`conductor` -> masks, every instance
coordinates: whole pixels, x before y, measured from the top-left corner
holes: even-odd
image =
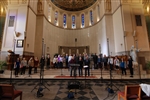
[[[71,66],[70,67],[70,76],[72,76],[72,72],[74,69],[74,77],[75,75],[75,69],[76,71],[75,67]],[[75,60],[73,55],[71,59],[69,62],[69,64],[75,64]]]

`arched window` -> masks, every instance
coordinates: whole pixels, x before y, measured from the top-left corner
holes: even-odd
[[[81,17],[81,27],[82,29],[85,25],[84,20],[84,14],[82,14]]]
[[[100,8],[98,4],[97,8],[97,13],[98,11],[97,15],[98,13],[97,20],[98,22],[100,18]]]
[[[48,9],[48,19],[51,23],[51,6],[49,6]]]
[[[72,18],[72,28],[76,28],[75,19],[75,15],[73,15]]]
[[[55,15],[55,21],[54,23],[57,27],[58,25],[58,12],[56,10]]]
[[[91,9],[90,14],[90,25],[93,25],[93,13]]]
[[[63,19],[63,26],[65,29],[66,25],[66,14],[64,14]]]

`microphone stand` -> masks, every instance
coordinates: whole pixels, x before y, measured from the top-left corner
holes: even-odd
[[[14,67],[15,57],[15,48],[16,40],[14,38],[14,45],[13,52],[11,51],[12,52],[8,52],[12,55],[11,64],[12,62],[11,66],[11,70],[10,68],[11,71],[10,76],[10,85],[13,85],[14,89],[15,88],[13,84],[12,83],[12,72]]]

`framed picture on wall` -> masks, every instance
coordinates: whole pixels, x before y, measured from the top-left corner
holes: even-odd
[[[19,48],[23,47],[23,40],[17,40],[17,41],[16,47],[20,47]]]
[[[8,27],[14,27],[15,16],[9,16],[9,23]]]

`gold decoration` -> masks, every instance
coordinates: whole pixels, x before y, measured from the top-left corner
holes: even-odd
[[[71,11],[78,11],[83,10],[93,5],[97,0],[52,0],[50,1],[58,7],[64,10]]]
[[[6,51],[9,53],[10,53],[14,52],[11,50]]]
[[[15,32],[16,37],[18,37],[22,34],[20,32]]]
[[[42,0],[38,0],[37,6],[38,4],[37,9],[38,13],[42,13],[43,11],[43,9]]]
[[[150,0],[144,0],[142,1],[143,5],[144,11],[145,14],[149,14],[150,13],[149,9],[150,11]]]
[[[106,0],[105,5],[106,7],[105,8],[106,12],[111,12],[111,0]]]

